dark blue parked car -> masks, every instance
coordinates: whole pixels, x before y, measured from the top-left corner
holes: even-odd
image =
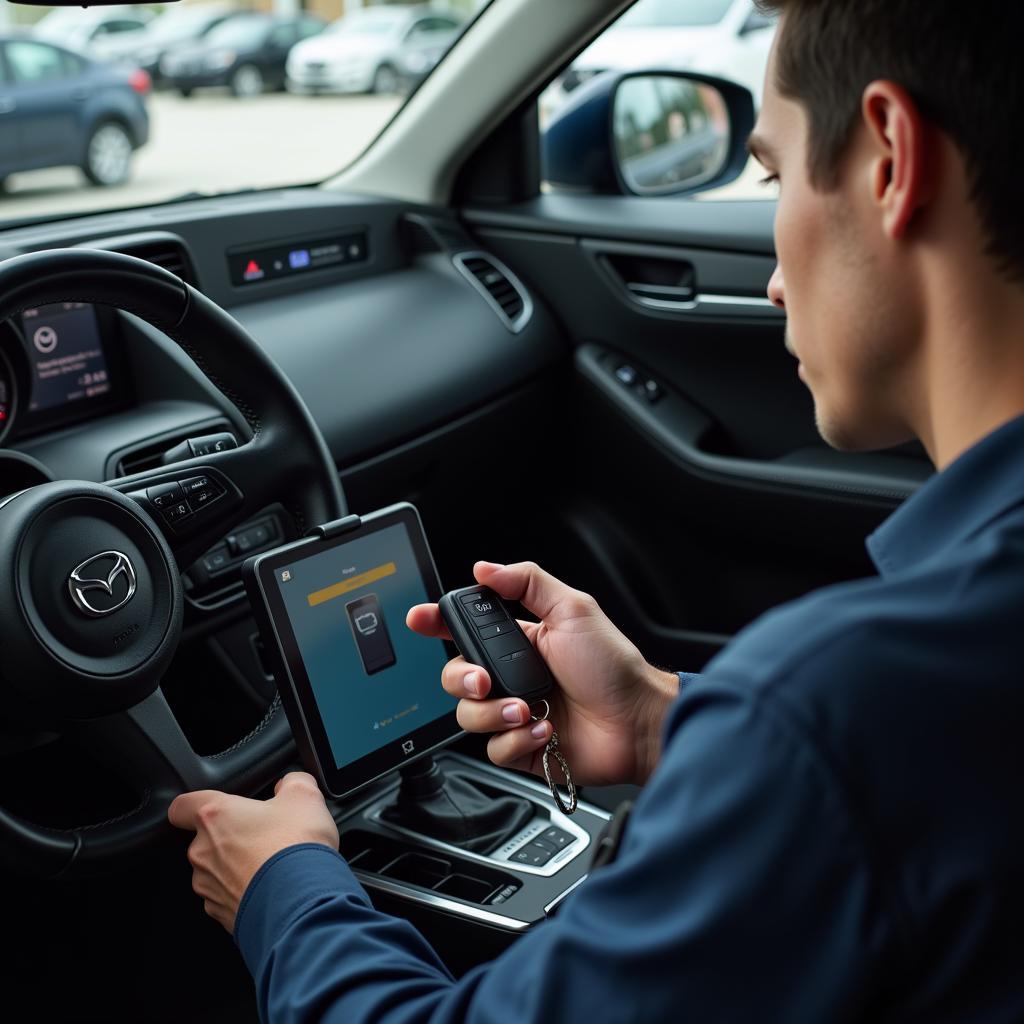
[[[15,172],[64,165],[80,166],[88,179],[96,185],[110,186],[124,183],[130,174],[133,151],[148,141],[149,121],[144,99],[151,85],[145,72],[100,64],[76,53],[33,38],[7,34],[0,37],[0,180]]]

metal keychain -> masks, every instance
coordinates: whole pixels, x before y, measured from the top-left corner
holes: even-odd
[[[551,737],[544,750],[542,764],[545,777],[553,798],[559,810],[567,816],[571,816],[577,810],[577,791],[567,762],[559,747],[558,733],[553,730]],[[554,756],[562,770],[569,799],[568,806],[564,803],[556,783],[552,778],[550,767],[550,756]],[[550,706],[547,700],[543,699],[536,703],[543,703],[545,707],[544,713],[540,715],[531,715],[532,721],[539,722],[548,719],[550,712]]]

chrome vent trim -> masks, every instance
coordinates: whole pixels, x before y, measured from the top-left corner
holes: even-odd
[[[452,256],[453,263],[488,303],[505,326],[514,333],[520,333],[525,327],[533,314],[533,304],[529,293],[523,284],[505,264],[489,253],[481,251],[471,250],[457,253]]]

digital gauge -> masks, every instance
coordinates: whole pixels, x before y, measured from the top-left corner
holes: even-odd
[[[17,403],[17,385],[12,367],[5,353],[0,349],[0,443],[5,437],[13,424]]]

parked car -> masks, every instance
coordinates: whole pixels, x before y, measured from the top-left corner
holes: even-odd
[[[223,2],[170,7],[167,12],[150,22],[142,35],[116,54],[117,59],[129,61],[149,73],[155,87],[163,83],[159,62],[176,48],[195,44],[201,40],[214,28],[228,19],[245,13]]]
[[[128,6],[108,7],[58,7],[46,14],[35,25],[33,33],[36,37],[80,52],[96,60],[116,59],[129,51],[140,42],[147,28],[154,19],[152,12],[142,7]]]
[[[759,108],[768,56],[774,36],[777,17],[760,13],[752,0],[640,0],[631,9],[577,57],[564,74],[545,94],[542,104],[542,118],[550,117],[562,106],[572,91],[585,81],[606,70],[678,69],[694,71],[719,76],[749,88]]]
[[[290,91],[301,93],[338,92],[342,93],[359,92],[392,93],[416,85],[436,64],[455,40],[464,22],[460,15],[423,5],[408,7],[373,7],[355,11],[334,22],[323,35],[296,46],[289,56],[287,67],[287,86]]]
[[[37,38],[18,35],[0,35],[0,179],[16,172],[63,165],[79,166],[92,183],[108,187],[124,183],[130,176],[133,151],[148,142],[149,120],[144,101],[151,84],[144,71],[106,65]]]
[[[285,64],[289,51],[299,41],[320,33],[327,24],[321,19],[307,14],[291,17],[281,17],[260,13],[246,13],[230,18],[213,28],[195,45],[177,47],[160,60],[160,71],[167,82],[184,96],[190,96],[196,87],[228,86],[234,95],[241,97],[260,94],[268,88],[283,89],[285,80]]]

